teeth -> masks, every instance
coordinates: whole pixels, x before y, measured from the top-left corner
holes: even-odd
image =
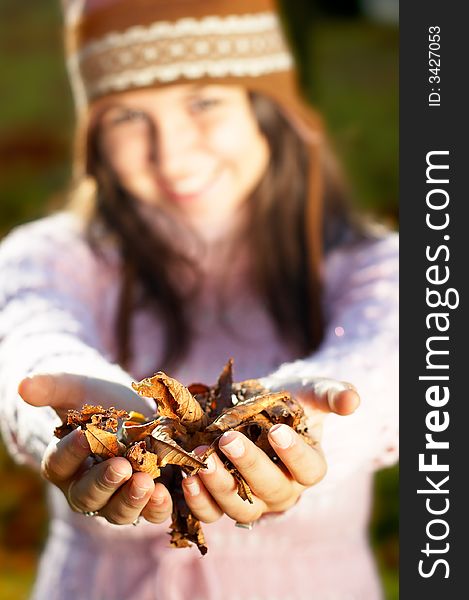
[[[181,185],[176,187],[177,186],[172,186],[168,189],[174,194],[184,196],[196,195],[204,190],[211,184],[215,177],[210,177],[203,180],[189,180]]]
[[[199,184],[195,184],[197,185],[192,184],[189,186],[180,187],[176,188],[172,188],[173,193],[177,195],[193,195],[198,193],[206,187],[207,187],[208,183],[202,183],[202,182]]]

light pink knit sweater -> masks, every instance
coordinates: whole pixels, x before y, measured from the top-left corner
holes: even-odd
[[[255,295],[236,281],[223,315],[224,324],[215,318],[210,284],[192,310],[197,329],[196,340],[188,358],[173,375],[186,383],[194,381],[214,382],[227,357],[234,357],[236,379],[268,376],[265,382],[276,388],[305,384],[313,377],[325,376],[354,382],[363,402],[355,414],[347,418],[330,415],[326,421],[323,443],[329,471],[323,482],[305,492],[295,507],[280,516],[264,516],[252,531],[238,529],[228,517],[204,527],[209,550],[203,559],[196,549],[169,549],[168,525],[113,526],[100,518],[91,519],[72,512],[58,489],[50,488],[51,514],[49,539],[42,558],[34,598],[38,600],[376,600],[382,596],[367,537],[373,471],[397,460],[397,297],[397,235],[387,233],[382,239],[331,252],[324,264],[327,331],[322,347],[311,356],[299,360],[280,340],[264,307]],[[77,372],[126,384],[152,374],[162,345],[162,328],[143,311],[135,319],[136,356],[129,375],[115,365],[113,322],[119,286],[119,265],[115,257],[108,266],[96,259],[84,242],[77,219],[64,213],[18,228],[0,245],[0,419],[4,440],[16,459],[37,467],[58,419],[50,408],[37,409],[23,403],[16,392],[19,380],[32,372]]]

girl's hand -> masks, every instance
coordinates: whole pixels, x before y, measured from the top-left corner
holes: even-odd
[[[213,454],[207,459],[208,469],[202,471],[196,476],[189,477],[183,480],[183,487],[186,500],[193,514],[200,520],[208,523],[219,519],[224,513],[239,523],[251,523],[267,512],[280,512],[292,507],[306,488],[319,482],[326,474],[326,464],[319,444],[311,448],[293,429],[285,425],[276,425],[269,431],[269,441],[286,468],[281,468],[270,459],[267,455],[245,436],[239,432],[231,431],[224,433],[219,443],[219,447],[235,466],[250,486],[253,496],[253,503],[243,500],[237,493],[238,486],[234,478],[224,467],[217,455]],[[202,453],[207,447],[199,447],[195,452]]]
[[[48,406],[53,408],[63,421],[69,409],[80,410],[84,404],[100,405],[106,408],[113,406],[129,411],[133,410],[144,414],[153,412],[150,406],[145,404],[144,400],[130,388],[121,384],[82,375],[77,375],[66,373],[58,374],[38,374],[24,379],[19,383],[18,391],[23,400],[34,406]]]
[[[269,441],[285,466],[281,468],[242,434],[233,431],[223,434],[219,447],[239,470],[253,491],[254,503],[245,502],[237,495],[237,483],[215,454],[209,460],[210,468],[197,476],[187,478],[183,483],[185,497],[194,515],[204,522],[214,521],[225,513],[240,523],[250,523],[265,513],[283,511],[295,504],[304,489],[320,481],[326,472],[326,463],[319,444],[323,417],[330,412],[349,415],[359,404],[358,396],[351,386],[341,388],[334,380],[323,380],[306,392],[302,391],[300,397],[310,418],[314,418],[313,432],[317,442],[313,447],[307,444],[290,428],[284,425],[273,426],[269,434]],[[74,431],[61,440],[52,441],[45,454],[42,465],[43,476],[61,489],[74,512],[89,513],[97,512],[111,522],[121,524],[132,523],[141,515],[151,522],[161,523],[170,516],[172,508],[171,496],[163,484],[156,483],[145,473],[133,473],[130,464],[125,458],[116,457],[98,464],[91,464],[89,446],[82,431]],[[85,403],[124,407],[142,411],[141,401],[137,395],[124,386],[82,376],[64,374],[60,375],[38,375],[21,382],[19,391],[24,400],[35,406],[52,406],[62,419],[70,408],[79,409]]]
[[[42,473],[45,478],[62,490],[71,508],[76,512],[87,514],[98,514],[114,524],[129,524],[135,522],[141,514],[145,519],[154,523],[162,523],[170,516],[172,509],[171,497],[165,486],[160,483],[155,484],[147,473],[132,473],[132,468],[128,460],[120,456],[95,464],[91,461],[89,445],[82,431],[75,430],[59,441],[55,440],[51,443],[45,453],[42,463]]]
[[[76,512],[90,514],[98,513],[112,523],[121,524],[133,523],[141,515],[150,522],[161,523],[170,516],[172,509],[171,497],[165,486],[160,483],[155,484],[150,476],[144,473],[132,473],[131,465],[124,457],[117,457],[95,464],[90,458],[90,447],[82,431],[76,430],[59,440],[55,439],[49,444],[42,461],[42,473],[45,478],[62,490],[71,508]],[[80,409],[86,403],[129,408],[129,403],[137,410],[142,411],[142,402],[136,394],[124,386],[82,376],[65,374],[61,375],[38,375],[22,381],[18,391],[25,401],[35,406],[52,406],[62,419],[70,408]]]
[[[343,415],[351,414],[359,406],[359,397],[352,386],[331,380],[324,380],[300,396],[312,424],[309,430],[315,442],[313,446],[309,445],[292,429],[286,425],[274,425],[269,432],[269,442],[285,467],[279,466],[270,460],[268,456],[246,437],[239,432],[231,431],[224,433],[219,443],[219,447],[235,466],[248,483],[253,493],[253,503],[246,502],[237,494],[237,483],[215,453],[208,458],[209,469],[201,471],[199,475],[186,478],[183,482],[184,495],[193,514],[203,522],[214,522],[225,513],[238,523],[250,524],[265,513],[285,511],[295,504],[304,490],[320,481],[325,475],[327,468],[325,459],[319,443],[322,432],[322,423],[324,416],[332,412]],[[195,452],[202,453],[207,447],[199,447]]]

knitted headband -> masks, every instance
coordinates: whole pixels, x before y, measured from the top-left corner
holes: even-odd
[[[156,87],[185,82],[234,84],[241,85],[252,91],[260,92],[274,100],[303,138],[310,148],[309,191],[306,220],[313,271],[318,273],[321,252],[320,159],[319,161],[321,122],[317,115],[302,99],[298,91],[292,56],[285,41],[274,0],[63,0],[67,60],[74,97],[82,129],[87,127],[87,107],[94,99],[121,91],[145,87]]]
[[[62,0],[64,7],[67,61],[75,101],[78,111],[82,111],[92,99],[119,91],[145,87],[154,87],[183,82],[235,83],[270,96],[289,113],[291,119],[298,124],[302,121],[308,130],[319,130],[319,120],[303,102],[297,88],[292,56],[287,46],[273,0]]]

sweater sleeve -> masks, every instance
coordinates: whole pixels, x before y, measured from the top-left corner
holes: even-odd
[[[131,378],[103,351],[102,328],[97,326],[105,290],[108,286],[97,259],[80,234],[77,224],[70,215],[57,215],[18,228],[5,238],[0,247],[0,420],[4,441],[13,457],[18,461],[38,467],[45,449],[53,436],[53,429],[60,422],[53,409],[32,407],[24,402],[16,392],[22,378],[36,372],[81,374],[130,386]]]
[[[395,463],[398,456],[398,238],[395,233],[382,239],[364,242],[347,250],[337,250],[327,258],[325,273],[325,310],[327,326],[324,341],[318,350],[312,355],[294,362],[285,364],[263,381],[270,389],[296,389],[307,388],[315,377],[326,377],[351,382],[357,389],[361,398],[361,405],[353,415],[345,417],[332,414],[326,417],[322,443],[328,465],[327,481],[332,484],[358,470],[366,469],[371,471]]]

